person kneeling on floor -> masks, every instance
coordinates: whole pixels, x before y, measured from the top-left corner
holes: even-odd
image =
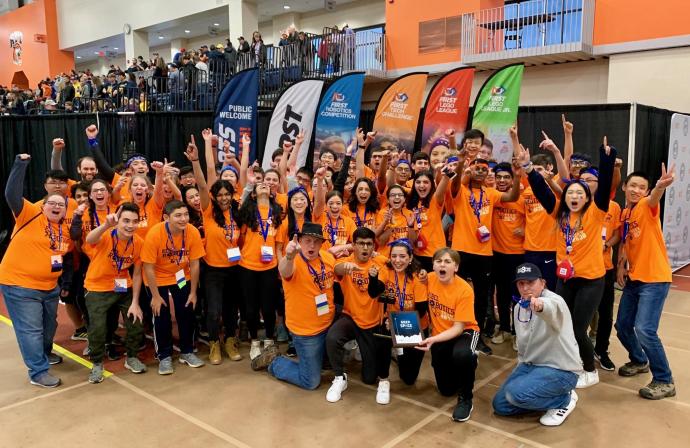
[[[563,298],[545,288],[546,283],[537,265],[525,263],[517,267],[516,276],[517,287],[521,297],[519,303],[514,308],[514,324],[518,345],[518,365],[500,388],[493,400],[493,408],[496,415],[511,416],[536,411],[547,411],[540,419],[540,423],[546,426],[560,426],[575,408],[578,397],[575,391],[578,375],[582,370],[578,347],[573,330],[571,315]]]

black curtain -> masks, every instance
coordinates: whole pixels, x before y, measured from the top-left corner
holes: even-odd
[[[637,104],[636,121],[635,144],[635,169],[646,172],[654,183],[661,174],[661,163],[668,161],[668,154],[670,139],[670,134],[671,118],[674,112],[669,110],[656,108]]]

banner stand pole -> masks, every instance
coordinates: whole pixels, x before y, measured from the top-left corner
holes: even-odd
[[[627,170],[627,174],[632,173],[635,169],[635,162],[636,130],[636,123],[637,103],[634,102],[630,104],[629,123],[629,144],[628,151]]]

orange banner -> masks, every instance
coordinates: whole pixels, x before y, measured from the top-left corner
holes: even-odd
[[[410,73],[395,80],[382,94],[377,105],[373,126],[373,130],[378,132],[374,147],[378,146],[381,141],[386,139],[395,143],[399,150],[403,149],[408,153],[413,153],[415,139],[428,73]]]

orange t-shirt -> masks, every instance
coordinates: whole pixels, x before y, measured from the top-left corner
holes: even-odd
[[[442,221],[443,215],[443,204],[440,205],[433,194],[429,203],[429,207],[424,207],[420,202],[417,208],[412,211],[415,218],[414,223],[418,233],[418,239],[414,246],[414,254],[419,256],[432,257],[436,250],[446,246],[446,239],[444,234]],[[419,227],[421,224],[421,232]]]
[[[289,235],[289,222],[287,217],[282,221],[278,231],[278,236],[277,241],[280,241],[282,244],[282,256],[285,256],[287,243],[292,239]],[[305,221],[304,217],[296,217],[298,233],[302,228]]]
[[[147,225],[149,229],[155,225],[163,221],[163,212],[165,205],[164,203],[162,207],[157,204],[155,199],[151,198],[146,205],[145,209],[147,217]]]
[[[290,331],[300,336],[311,336],[319,334],[328,329],[333,320],[335,313],[333,297],[334,270],[335,260],[333,256],[325,250],[321,250],[319,254],[320,258],[307,262],[312,267],[313,272],[309,269],[305,260],[298,254],[295,259],[293,275],[288,278],[282,278],[285,298],[285,315],[286,323]],[[328,306],[328,310],[321,315],[317,312],[316,297],[326,293]]]
[[[367,227],[374,230],[379,223],[378,220],[378,211],[372,213],[370,212],[366,212],[365,206],[362,204],[358,204],[355,212],[350,211],[349,206],[345,205],[342,210],[341,214],[350,218],[354,221],[357,227]]]
[[[372,258],[364,264],[357,262],[354,254],[350,256],[340,260],[338,264],[342,262],[352,262],[357,264],[362,269],[359,271],[355,271],[351,274],[338,279],[343,293],[344,299],[343,313],[349,315],[360,328],[365,329],[372,328],[380,324],[383,316],[383,304],[372,298],[368,295],[369,274],[368,271],[371,266],[377,266],[380,272],[385,269],[386,257],[379,256]]]
[[[394,211],[392,215],[392,219],[390,223],[387,227],[391,232],[388,239],[381,248],[381,254],[388,256],[390,255],[390,247],[386,246],[389,243],[401,239],[407,239],[409,235],[408,229],[408,217],[412,216],[412,212],[405,208],[403,208],[398,211]],[[388,206],[380,211],[377,220],[379,224],[385,220],[385,215],[388,210]]]
[[[433,337],[451,328],[455,322],[463,322],[465,330],[470,330],[479,331],[474,312],[474,293],[472,287],[464,280],[457,276],[454,276],[452,283],[447,285],[441,283],[435,273],[428,274],[427,290],[428,304]]]
[[[603,224],[606,213],[597,207],[593,200],[584,215],[580,214],[570,216],[569,221],[571,228],[576,228],[578,216],[581,216],[581,222],[573,237],[571,254],[566,257],[566,244],[565,233],[559,225],[556,230],[557,238],[557,264],[569,257],[574,267],[574,274],[575,278],[597,279],[605,275],[603,251],[603,243],[601,239]],[[552,214],[555,218],[559,205],[558,200]]]
[[[129,202],[132,200],[132,196],[130,188],[131,186],[131,177],[120,190],[120,196],[121,202]],[[122,176],[117,173],[115,173],[111,182],[111,185],[114,189],[117,184]]]
[[[69,233],[69,231],[74,214],[74,212],[78,207],[78,203],[74,199],[68,198],[67,201],[67,208],[66,212],[65,217],[62,222],[63,230]],[[42,209],[44,200],[40,200],[32,204],[38,206]]]
[[[418,302],[423,302],[427,301],[427,288],[425,284],[420,281],[416,275],[411,279],[405,280],[404,274],[399,274],[394,270],[387,267],[379,272],[378,279],[384,283],[386,293],[391,296],[396,298],[396,305],[387,305],[387,311],[416,311],[415,304]],[[422,330],[428,328],[428,317],[426,314],[420,321]],[[404,303],[402,309],[400,306],[401,295]]]
[[[377,178],[378,176],[377,172],[374,172],[369,166],[365,166],[364,169],[364,177],[368,178],[376,183]]]
[[[71,194],[72,188],[73,186],[78,183],[77,181],[72,179],[68,179],[67,182],[67,190],[66,194],[68,198],[72,198],[72,192]]]
[[[84,281],[84,286],[88,291],[101,292],[110,292],[114,291],[116,279],[126,279],[128,288],[132,288],[132,279],[129,273],[129,267],[133,265],[141,265],[141,252],[145,241],[135,234],[130,242],[117,239],[117,257],[122,259],[122,264],[118,272],[118,263],[114,257],[115,238],[111,232],[106,232],[96,244],[90,244],[86,243],[82,245],[82,250],[91,260]]]
[[[177,284],[175,274],[183,268],[187,281],[191,280],[190,261],[202,258],[205,252],[199,231],[192,224],[187,224],[186,229],[179,234],[172,237],[172,243],[166,228],[166,223],[162,222],[151,227],[147,235],[141,255],[142,262],[154,265],[155,276],[158,286],[168,286]],[[183,237],[184,239],[184,253],[180,257],[183,247]],[[144,275],[147,286],[148,281]]]
[[[452,248],[465,253],[488,256],[492,255],[491,231],[492,227],[492,217],[495,206],[500,202],[502,193],[495,189],[491,188],[474,189],[461,185],[460,190],[454,200],[454,207],[455,219],[452,238]],[[490,232],[489,240],[485,242],[478,241],[477,232],[479,225],[485,226]],[[478,206],[481,198],[481,207],[479,211],[479,222],[470,203],[471,197],[475,200]]]
[[[323,235],[325,239],[323,246],[322,246],[325,250],[337,245],[344,245],[350,243],[352,240],[352,236],[357,227],[352,219],[341,214],[337,219],[331,218],[329,212],[325,212],[319,217],[315,217],[314,222],[322,225]]]
[[[275,202],[282,207],[282,214],[284,217],[287,213],[288,209],[288,195],[285,193],[276,193],[275,198]]]
[[[522,228],[524,233],[525,223],[525,204],[524,197],[521,195],[517,202],[500,202],[496,205],[493,216],[493,223],[492,248],[494,252],[498,252],[504,254],[524,254],[524,236],[513,233],[518,229]]]
[[[241,249],[241,258],[239,265],[247,269],[254,271],[264,271],[277,267],[277,257],[276,242],[286,243],[282,240],[272,218],[272,222],[268,226],[266,241],[262,236],[259,224],[254,231],[248,225],[243,225],[241,231],[243,242]],[[262,262],[261,251],[262,246],[267,246],[273,248],[273,257],[271,262]],[[263,220],[264,226],[266,226],[269,213],[269,206],[259,205],[258,208]]]
[[[632,209],[626,208],[621,213],[621,220],[623,224],[622,237],[625,236],[624,243],[629,266],[628,277],[634,281],[639,281],[647,283],[672,281],[672,274],[660,223],[660,207],[651,208],[648,203],[648,196],[638,202]]]
[[[204,259],[209,266],[221,268],[237,265],[238,262],[230,262],[228,259],[228,249],[238,247],[238,242],[240,235],[240,228],[234,219],[231,219],[229,209],[224,212],[225,227],[220,227],[216,222],[213,215],[213,205],[209,204],[203,212],[203,218],[205,234],[205,238],[204,242],[206,253]]]
[[[612,199],[609,204],[609,208],[604,220],[604,229],[602,235],[602,245],[607,240],[609,240],[621,225],[620,219],[621,209],[620,205]],[[613,249],[610,247],[605,249],[603,254],[604,258],[605,268],[607,271],[614,268],[613,262],[612,261]]]
[[[62,273],[62,269],[52,272],[51,263],[51,256],[63,256],[73,248],[73,243],[69,237],[69,232],[64,224],[50,223],[43,213],[41,206],[33,204],[24,198],[22,210],[19,215],[15,217],[16,222],[14,227],[12,239],[0,265],[0,284],[18,286],[29,289],[48,291],[54,289],[57,285],[57,280]],[[30,221],[25,227],[18,232],[19,227]]]
[[[534,251],[555,252],[557,239],[556,230],[557,228],[555,220],[552,215],[548,214],[536,197],[530,187],[524,190],[522,194],[525,206],[525,226],[524,249],[527,251]]]
[[[116,210],[109,207],[105,210],[96,210],[92,218],[91,209],[86,209],[82,216],[82,241],[84,241],[86,237],[92,230],[96,228],[100,225],[106,222],[107,216],[110,213],[114,213]]]

